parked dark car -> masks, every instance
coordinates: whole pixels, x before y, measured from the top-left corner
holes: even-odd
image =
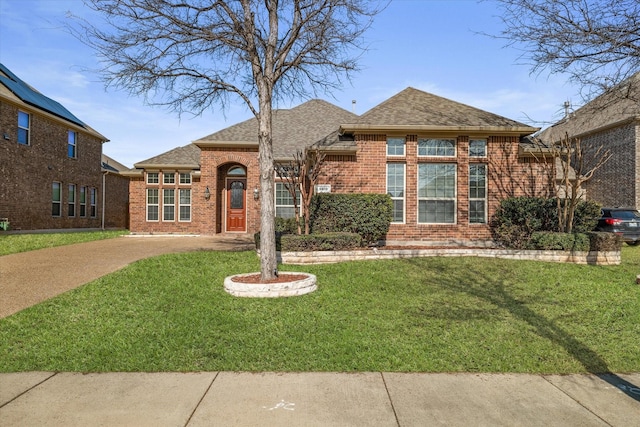
[[[634,246],[640,244],[640,213],[636,210],[632,208],[602,208],[602,216],[598,221],[596,231],[611,232],[622,236],[623,240],[628,244]]]

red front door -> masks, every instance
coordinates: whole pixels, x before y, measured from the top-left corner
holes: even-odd
[[[227,189],[227,200],[226,204],[227,208],[226,220],[227,224],[226,230],[232,232],[242,232],[246,231],[246,179],[233,179],[229,178],[227,181],[226,191]]]

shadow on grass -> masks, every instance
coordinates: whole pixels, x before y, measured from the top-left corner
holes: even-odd
[[[620,390],[633,399],[640,402],[640,388],[611,372],[606,362],[600,355],[553,322],[529,308],[524,301],[518,299],[509,293],[507,286],[497,278],[484,277],[486,273],[467,269],[462,272],[452,273],[441,268],[442,272],[439,276],[442,281],[438,282],[439,286],[480,299],[508,312],[514,317],[530,325],[537,335],[563,348],[590,373]],[[407,262],[418,264],[415,259],[406,259]],[[469,287],[468,283],[475,283]],[[433,266],[437,270],[439,266]]]

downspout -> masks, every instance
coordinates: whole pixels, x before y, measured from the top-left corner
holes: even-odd
[[[106,183],[105,185],[106,179],[106,175],[109,171],[103,171],[102,174],[102,207],[101,224],[101,228],[104,232],[105,228],[105,199]]]

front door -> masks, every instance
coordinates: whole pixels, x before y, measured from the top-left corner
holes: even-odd
[[[246,179],[228,178],[226,187],[227,195],[226,208],[227,206],[226,221],[227,225],[226,230],[230,232],[246,232]]]

